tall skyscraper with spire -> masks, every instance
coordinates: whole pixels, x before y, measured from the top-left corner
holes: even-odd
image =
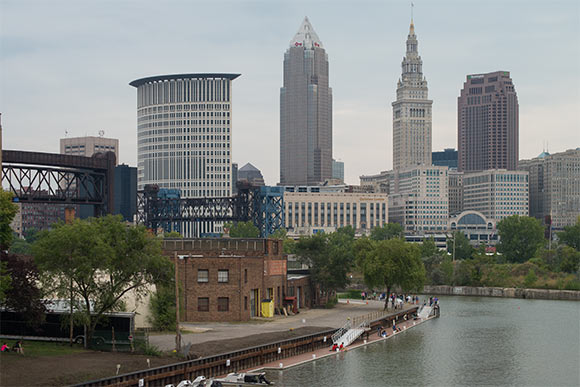
[[[280,90],[280,185],[314,185],[332,177],[332,91],[329,85],[329,70],[328,57],[319,38],[306,16],[284,55],[284,71],[283,86]]]
[[[432,149],[432,100],[428,100],[428,90],[427,83],[422,71],[422,60],[418,53],[418,42],[415,32],[412,18],[406,45],[406,54],[402,62],[402,75],[397,84],[397,100],[392,103],[393,111],[393,166],[395,170],[418,165],[431,165]]]

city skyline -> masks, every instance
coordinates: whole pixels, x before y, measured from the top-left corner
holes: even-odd
[[[134,89],[126,85],[128,81],[153,74],[170,74],[196,72],[241,72],[233,97],[233,161],[243,164],[248,161],[260,167],[268,184],[276,184],[279,174],[279,89],[282,78],[280,62],[289,37],[303,17],[307,15],[323,39],[332,64],[330,78],[334,96],[333,155],[345,162],[347,183],[357,183],[359,175],[375,173],[392,168],[392,127],[390,103],[395,99],[395,84],[400,75],[401,43],[407,37],[411,6],[406,2],[333,2],[333,13],[328,12],[328,2],[285,4],[273,4],[262,1],[220,4],[172,2],[164,8],[152,3],[123,2],[110,7],[61,1],[56,6],[38,2],[3,2],[1,6],[1,108],[4,131],[3,143],[6,148],[58,152],[58,141],[67,130],[70,136],[96,135],[104,129],[106,137],[118,138],[122,149],[120,163],[137,164],[137,145]],[[457,146],[457,98],[466,75],[507,70],[517,86],[520,109],[520,159],[534,158],[548,142],[550,152],[558,152],[579,146],[580,60],[579,5],[574,1],[544,2],[489,2],[482,13],[478,5],[454,1],[433,4],[417,0],[414,18],[415,28],[421,41],[421,56],[426,59],[424,71],[428,76],[430,97],[433,101],[433,151]],[[165,29],[150,29],[147,17],[152,13],[175,18]],[[562,52],[566,52],[566,66],[557,66],[555,62]],[[155,47],[159,52],[155,56],[144,47]]]

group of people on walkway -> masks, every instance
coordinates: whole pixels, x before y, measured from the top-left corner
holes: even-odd
[[[432,295],[429,299],[429,306],[431,307],[439,304],[439,300],[438,297],[433,297]],[[426,302],[425,300],[423,306],[426,306]]]
[[[3,353],[12,351],[23,355],[24,353],[22,342],[23,341],[19,340],[13,345],[12,349],[8,346],[6,342],[4,342],[0,349],[0,353],[1,351]]]
[[[331,351],[342,351],[345,347],[344,348],[344,343],[342,343],[339,345],[336,343],[335,342],[330,350]]]
[[[410,304],[419,304],[419,297],[415,295],[390,293],[390,294],[386,304],[386,308],[390,307],[395,310],[399,309],[403,309],[405,303]]]

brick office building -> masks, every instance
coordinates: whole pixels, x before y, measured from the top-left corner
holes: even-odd
[[[183,312],[181,314],[183,321],[243,321],[260,315],[262,299],[273,299],[275,308],[282,307],[284,297],[287,291],[287,262],[282,250],[283,241],[272,239],[255,239],[220,238],[216,239],[164,239],[163,244],[163,253],[172,259],[178,258],[178,269]]]

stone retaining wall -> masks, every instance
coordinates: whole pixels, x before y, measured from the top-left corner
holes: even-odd
[[[580,301],[580,291],[563,290],[541,289],[504,288],[496,287],[477,287],[455,286],[449,286],[445,285],[435,286],[425,285],[422,293],[426,294],[453,295],[473,296],[500,297],[535,299],[564,300],[573,300]]]

